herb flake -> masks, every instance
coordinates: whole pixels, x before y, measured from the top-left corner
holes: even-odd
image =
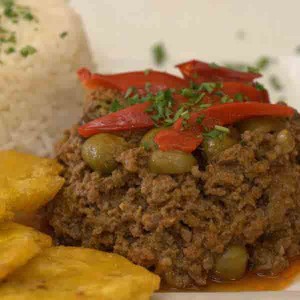
[[[158,66],[162,65],[166,62],[167,56],[166,49],[163,43],[156,43],[152,48],[152,55],[154,63]]]
[[[273,76],[270,76],[269,81],[271,85],[274,89],[274,90],[279,91],[280,91],[284,88],[283,87],[282,83],[281,83],[279,78],[275,75],[271,75]]]
[[[37,52],[36,48],[33,47],[29,45],[24,47],[20,50],[20,54],[24,57],[26,58],[27,57],[36,53]]]
[[[68,36],[68,32],[65,31],[65,32],[60,33],[60,38],[63,39]]]
[[[116,98],[112,103],[109,110],[111,112],[117,112],[119,110],[124,108],[124,106],[120,104],[120,103]]]

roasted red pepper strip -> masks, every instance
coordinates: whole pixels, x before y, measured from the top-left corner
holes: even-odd
[[[203,132],[203,128],[213,129],[217,125],[223,126],[233,124],[239,121],[255,117],[263,116],[284,117],[292,117],[295,112],[292,108],[282,105],[269,104],[263,103],[250,102],[246,103],[229,103],[220,105],[216,105],[202,111],[195,113],[193,113],[188,121],[189,129],[184,131],[182,125],[183,120],[179,119],[173,126],[173,128],[169,130],[169,137],[168,135],[167,130],[158,133],[155,138],[155,141],[161,150],[171,150],[170,141],[170,137],[174,137],[174,130],[190,136],[194,135],[194,140],[190,140],[188,145],[179,139],[177,139],[176,148],[178,150],[190,152],[194,151],[201,143],[201,133]],[[196,122],[199,118],[203,118],[200,123]]]
[[[207,93],[203,99],[202,98],[202,103],[209,104],[222,104],[223,96],[228,96],[227,101],[242,102],[254,102],[269,103],[269,96],[267,90],[260,90],[249,84],[238,82],[224,82],[221,88],[216,89],[210,94]],[[223,93],[219,95],[218,92]]]
[[[145,111],[152,103],[147,102],[145,103],[137,104],[121,110],[114,113],[109,114],[102,117],[94,120],[78,128],[78,131],[80,135],[86,138],[99,133],[103,133],[123,131],[137,130],[138,129],[150,128],[154,126],[154,122],[151,118]]]
[[[192,60],[178,65],[175,67],[179,68],[185,79],[194,81],[195,83],[212,82],[218,81],[219,82],[231,81],[248,82],[252,82],[253,80],[262,76],[261,74],[236,71],[225,67],[214,66],[211,64],[196,60]]]
[[[237,101],[237,95],[241,95],[242,96],[244,101],[252,101],[265,103],[269,103],[269,99],[268,92],[265,90],[259,90],[253,86],[251,85],[239,82],[224,82],[223,85],[222,89],[221,89],[225,95],[227,95],[234,100]]]
[[[170,88],[178,89],[182,89],[189,86],[189,82],[183,79],[173,75],[167,73],[155,71],[146,71],[148,72],[139,71],[108,75],[96,74],[92,74],[86,69],[79,69],[78,74],[79,78],[88,89],[94,89],[101,86],[106,87],[108,83],[113,87],[124,93],[131,87],[136,88],[140,93],[144,91],[147,83],[148,85],[148,92],[156,93],[161,90],[172,89]]]
[[[174,150],[178,150],[186,152],[191,152],[195,150],[202,142],[203,139],[201,135],[199,136],[195,135],[194,132],[190,131],[179,131],[172,128],[169,129],[161,130],[157,136],[156,134],[155,141],[159,146],[159,149],[163,151]]]
[[[110,82],[104,80],[100,78],[98,78],[87,69],[85,68],[81,68],[77,73],[80,80],[87,89],[96,89],[100,87],[104,87],[102,88],[117,90],[121,92],[120,88]]]

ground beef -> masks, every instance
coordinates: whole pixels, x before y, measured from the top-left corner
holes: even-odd
[[[249,267],[260,273],[277,274],[289,265],[289,259],[300,254],[300,171],[299,166],[300,128],[297,122],[290,122],[286,125],[295,137],[296,146],[292,153],[286,154],[282,153],[276,141],[276,133],[245,132],[241,138],[241,142],[221,153],[218,158],[203,166],[203,160],[188,173],[181,175],[158,175],[150,173],[147,168],[147,159],[150,153],[137,145],[144,132],[123,134],[133,147],[116,157],[119,167],[109,176],[104,177],[93,171],[86,165],[81,156],[81,146],[84,141],[77,133],[76,126],[68,133],[67,137],[58,147],[58,159],[65,167],[64,176],[67,183],[47,209],[49,221],[54,230],[57,242],[61,244],[89,247],[119,253],[135,263],[150,269],[162,277],[163,282],[173,287],[184,288],[205,285],[214,267],[216,258],[223,253],[228,245],[237,243],[246,246],[249,253],[250,261]],[[103,99],[109,103],[115,95],[111,92],[97,91],[89,97],[82,123],[108,112],[101,105]]]

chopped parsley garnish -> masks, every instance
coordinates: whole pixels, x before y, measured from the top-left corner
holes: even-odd
[[[167,58],[166,48],[165,47],[163,43],[156,43],[152,48],[152,53],[153,59],[155,64],[159,66],[165,63]]]
[[[247,66],[247,72],[257,74],[255,73],[259,73],[260,70],[255,66],[256,67],[251,66]]]
[[[191,98],[195,96],[195,90],[189,88],[185,88],[181,90],[182,97],[183,96],[187,98]]]
[[[234,96],[235,100],[240,101],[238,102],[243,102],[244,98],[243,94],[239,93]]]
[[[221,97],[225,96],[224,92],[222,91],[216,91],[214,94],[217,96]]]
[[[213,139],[220,138],[226,134],[229,134],[230,132],[231,131],[227,128],[222,126],[216,125],[214,129],[210,131],[202,133],[205,138]]]
[[[145,141],[141,143],[143,144],[142,145],[146,151],[150,150],[151,148],[150,143]]]
[[[29,7],[21,5],[16,4],[15,1],[11,0],[0,0],[0,5],[5,8],[4,9],[3,14],[14,23],[18,23],[20,19],[20,18],[25,20],[28,21],[38,21],[37,19],[32,13]]]
[[[115,112],[119,110],[124,108],[124,106],[120,104],[120,103],[116,98],[112,103],[110,107],[110,112]]]
[[[218,86],[219,85],[215,82],[206,82],[202,83],[199,87],[200,92],[201,91],[205,91],[209,93],[210,95]]]
[[[208,108],[212,106],[212,104],[208,104],[210,103],[206,104],[201,104],[200,103],[199,108],[203,109]]]
[[[63,32],[60,34],[60,38],[63,39],[66,37],[67,37],[68,33],[69,32],[64,31],[66,32]]]
[[[262,91],[267,90],[265,88],[262,84],[258,82],[254,82],[254,87],[258,90]]]
[[[221,132],[226,133],[230,133],[230,130],[226,127],[221,126],[217,125],[215,125],[215,129]]]
[[[202,123],[205,118],[204,114],[203,116],[199,116],[196,120],[196,121],[198,124],[202,124]]]
[[[275,90],[277,91],[281,91],[283,89],[283,85],[281,83],[279,79],[276,75],[271,75],[269,79],[270,83]]]
[[[267,69],[274,61],[271,57],[266,56],[262,56],[257,60],[256,65],[256,67],[259,71],[263,71]]]
[[[206,138],[213,139],[218,138],[224,134],[224,133],[216,129],[214,129],[208,132],[204,132],[203,135]]]
[[[15,0],[0,0],[0,7],[2,14],[0,17],[4,17],[7,20],[15,24],[16,24],[23,20],[29,22],[33,21],[38,22],[37,18],[32,12],[30,7],[22,5],[17,4]],[[7,54],[11,54],[17,52],[24,57],[27,57],[37,52],[35,48],[29,45],[21,49],[16,49],[15,45],[17,44],[17,38],[15,32],[7,29],[0,26],[0,46],[3,44],[10,44],[12,45],[7,45],[6,49],[0,49]]]
[[[150,110],[155,113],[151,116],[154,121],[159,121],[170,120],[171,116],[173,112],[172,109],[174,101],[172,96],[172,92],[170,90],[166,90],[164,91],[160,91],[153,97],[152,104],[150,108]]]
[[[10,47],[6,49],[5,52],[7,54],[11,54],[17,51],[16,50],[14,47]]]
[[[20,50],[20,54],[24,57],[26,58],[27,57],[36,53],[38,51],[35,48],[29,45],[25,47]]]
[[[231,103],[235,101],[227,95],[225,95],[221,98],[220,102],[224,104],[227,103]]]

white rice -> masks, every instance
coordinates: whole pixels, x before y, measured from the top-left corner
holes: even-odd
[[[1,26],[10,32],[14,31],[16,35],[16,44],[2,43],[0,55],[0,89],[0,149],[14,149],[44,156],[51,155],[54,141],[60,137],[64,129],[68,128],[77,121],[80,115],[83,92],[77,78],[76,72],[80,67],[85,66],[92,68],[92,59],[80,18],[68,5],[65,0],[15,0],[16,4],[28,6],[38,21],[30,21],[20,18],[18,23],[14,24],[10,18],[3,16],[3,8],[0,1]],[[26,57],[20,53],[21,49],[29,45],[33,47],[38,51]],[[12,45],[16,52],[10,54],[4,53]],[[67,33],[62,37],[63,32]]]

